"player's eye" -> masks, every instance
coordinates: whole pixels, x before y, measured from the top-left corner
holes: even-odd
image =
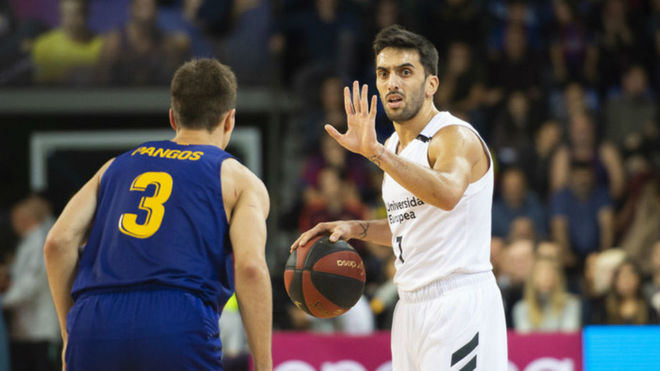
[[[410,69],[406,68],[402,70],[401,74],[405,76],[408,76],[412,74],[412,71]]]
[[[377,72],[377,76],[381,78],[383,78],[387,77],[387,71],[381,70]]]

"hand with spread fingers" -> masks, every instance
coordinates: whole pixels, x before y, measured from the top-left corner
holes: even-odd
[[[343,134],[339,133],[332,125],[325,125],[326,131],[342,146],[352,152],[360,154],[373,161],[373,158],[378,158],[384,150],[384,146],[378,142],[375,129],[375,121],[377,109],[377,99],[376,95],[372,96],[370,104],[367,95],[368,87],[365,83],[360,91],[359,82],[354,80],[351,98],[351,90],[347,87],[344,88],[344,101],[347,118],[347,131]]]

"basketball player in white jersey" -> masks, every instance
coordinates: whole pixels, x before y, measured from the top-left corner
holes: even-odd
[[[491,208],[494,181],[492,163],[486,144],[472,126],[446,112],[438,112],[432,100],[439,83],[437,75],[438,53],[434,46],[423,37],[395,25],[383,30],[377,35],[373,45],[376,59],[377,87],[387,115],[393,122],[395,132],[383,145],[377,141],[375,130],[376,95],[368,102],[366,84],[361,89],[355,81],[351,92],[347,86],[344,92],[348,129],[343,135],[329,125],[325,127],[328,133],[345,148],[366,157],[385,172],[382,191],[388,219],[366,221],[341,221],[321,223],[301,235],[292,245],[293,250],[318,234],[330,234],[330,240],[358,239],[392,247],[396,256],[396,273],[394,279],[400,298],[394,313],[391,342],[394,371],[480,370],[505,371],[508,365],[506,329],[501,295],[491,270],[490,256]]]

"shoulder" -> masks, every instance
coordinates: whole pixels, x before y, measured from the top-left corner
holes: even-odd
[[[229,203],[229,206],[234,205],[238,199],[245,195],[257,198],[260,203],[269,204],[269,197],[268,192],[263,181],[245,166],[233,158],[230,158],[223,161],[221,167],[221,179],[223,195]]]
[[[115,159],[114,157],[110,159],[98,170],[97,175],[99,181],[101,180],[103,176],[106,172],[109,167],[114,163]]]
[[[60,29],[54,29],[52,30],[47,32],[43,34],[38,36],[35,41],[35,45],[38,45],[42,43],[47,43],[59,40],[64,38],[64,32]]]
[[[63,36],[63,32],[59,29],[55,29],[47,32],[37,37],[34,41],[32,48],[32,54],[39,54],[48,53],[51,48],[58,44],[59,44]]]
[[[473,164],[480,160],[485,153],[483,144],[474,130],[459,124],[446,126],[442,128],[435,133],[432,138],[429,145],[429,159],[436,159],[443,155],[447,155],[453,157],[463,157]]]

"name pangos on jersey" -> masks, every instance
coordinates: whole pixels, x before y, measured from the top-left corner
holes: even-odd
[[[234,291],[232,250],[228,236],[228,224],[224,207],[221,186],[221,167],[224,160],[231,157],[227,152],[211,145],[182,145],[169,141],[143,143],[137,148],[117,156],[103,176],[100,185],[97,209],[92,229],[82,254],[72,293],[74,299],[82,293],[90,291],[121,291],[154,287],[178,288],[196,295],[216,308],[222,308]]]

